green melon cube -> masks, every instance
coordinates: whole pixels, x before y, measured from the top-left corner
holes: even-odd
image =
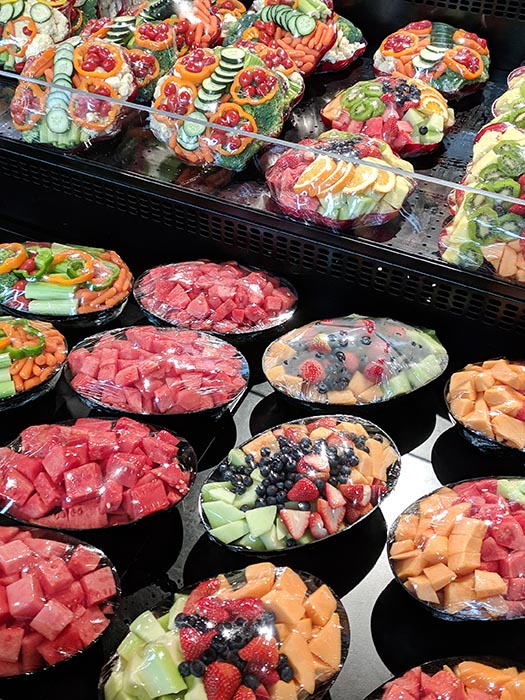
[[[244,519],[243,520],[239,520],[211,529],[210,534],[226,544],[228,544],[242,537],[249,532],[248,522]]]
[[[203,485],[201,492],[202,494],[203,501],[207,502],[212,501],[223,501],[230,504],[233,504],[235,497],[235,493],[222,485],[219,484],[222,483],[232,486],[229,482],[221,482],[219,483]]]
[[[253,537],[258,537],[267,532],[272,528],[277,514],[277,510],[276,506],[265,506],[263,507],[254,509],[246,512],[245,515],[249,527],[250,533]]]
[[[244,513],[235,506],[223,501],[209,501],[203,504],[202,508],[212,528],[218,527],[233,521],[244,519]]]
[[[264,551],[266,548],[261,538],[253,538],[249,533],[239,540],[237,544],[239,545],[255,551]]]

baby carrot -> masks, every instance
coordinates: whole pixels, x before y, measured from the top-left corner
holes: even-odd
[[[33,357],[29,357],[25,360],[24,364],[19,373],[20,377],[24,380],[26,380],[30,378],[32,374],[33,366]]]
[[[46,363],[48,367],[52,367],[56,365],[56,361],[54,353],[49,351],[48,353],[47,351],[45,355],[46,359]]]
[[[26,390],[33,388],[39,384],[43,381],[41,376],[37,377],[35,376],[23,382],[23,389]],[[16,383],[15,381],[15,385],[16,387]]]
[[[15,392],[19,392],[24,390],[24,382],[18,373],[12,376],[12,379],[15,386]]]
[[[100,306],[106,303],[108,299],[112,297],[116,294],[118,290],[114,287],[110,287],[109,289],[103,291],[96,299],[92,301],[92,306]]]

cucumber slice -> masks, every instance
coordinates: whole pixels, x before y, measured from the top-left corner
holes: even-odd
[[[213,77],[213,73],[212,76],[204,79],[201,85],[201,89],[202,89],[207,93],[215,93],[218,91],[217,88],[217,84],[214,80]],[[220,84],[218,87],[221,88]]]
[[[42,23],[47,21],[52,17],[52,12],[50,8],[46,5],[42,3],[37,3],[30,7],[30,15],[34,22],[38,23]]]
[[[238,66],[242,66],[245,56],[245,50],[233,47],[227,47],[222,50],[220,57],[220,62],[225,64]]]
[[[57,107],[49,111],[46,116],[48,128],[53,132],[59,134],[66,133],[69,129],[70,121],[66,111]]]
[[[426,51],[431,52],[442,57],[445,55],[445,51],[440,47],[431,44],[423,48]]]
[[[185,121],[182,125],[182,129],[185,133],[185,135],[191,139],[193,139],[199,136],[204,133],[206,129],[206,123],[201,123]],[[190,116],[194,119],[202,122],[206,122],[207,120],[205,115],[199,112],[193,112]]]
[[[0,24],[4,24],[11,20],[14,14],[13,4],[6,4],[4,5],[0,5]]]
[[[423,59],[419,56],[415,56],[412,60],[413,67],[417,70],[427,70],[435,65],[435,61],[428,62]]]
[[[55,62],[61,59],[65,59],[72,62],[74,53],[74,48],[67,48],[64,46],[59,46],[56,51],[54,58],[54,62]]]
[[[25,4],[24,0],[17,0],[16,2],[11,5],[13,9],[13,14],[11,18],[12,19],[14,19],[18,17],[23,14],[24,10]]]
[[[269,21],[273,21],[271,17],[272,11],[272,5],[267,5],[262,8],[260,15],[260,17],[261,21],[265,22]]]
[[[60,73],[68,76],[72,76],[74,68],[72,61],[66,58],[60,58],[54,62],[54,74]]]
[[[294,15],[294,11],[290,8],[286,6],[286,12],[280,13],[277,22],[282,28],[286,31],[290,32],[290,25],[291,19]]]
[[[58,74],[53,77],[53,83],[56,85],[62,86],[67,88],[67,87],[71,88],[72,84],[71,79],[67,76],[63,74]]]
[[[213,75],[213,80],[218,86],[220,85],[222,89],[226,88],[230,84],[233,82],[236,73],[226,75],[221,72],[220,74],[218,68]]]
[[[294,17],[295,21],[294,33],[296,33],[300,36],[306,36],[310,34],[315,31],[316,27],[316,20],[308,15],[300,14]]]
[[[186,150],[190,151],[195,150],[199,147],[199,142],[197,137],[194,138],[188,137],[182,129],[179,129],[177,133],[176,141]]]
[[[203,112],[208,112],[215,111],[214,108],[218,101],[218,100],[211,102],[207,102],[209,103],[204,102],[200,99],[200,95],[198,95],[194,102],[195,108]]]
[[[279,18],[288,14],[291,10],[290,6],[284,5],[276,5],[275,16],[274,22],[279,22]]]
[[[433,65],[441,60],[445,53],[438,54],[433,51],[428,51],[426,47],[421,50],[420,57],[421,59]]]

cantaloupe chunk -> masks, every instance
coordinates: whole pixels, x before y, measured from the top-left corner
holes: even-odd
[[[326,395],[328,399],[329,403],[335,404],[346,405],[353,405],[357,403],[357,399],[355,395],[351,390],[347,388],[348,389],[337,391],[338,390],[328,391]]]
[[[400,516],[395,533],[396,540],[410,540],[415,541],[418,528],[419,516],[415,514],[405,514]]]
[[[471,397],[463,396],[455,398],[450,401],[450,410],[453,416],[459,420],[463,422],[465,416],[473,412],[475,407],[476,394],[474,390],[474,395]]]
[[[373,382],[370,382],[358,369],[354,374],[348,386],[348,390],[349,389],[358,397],[361,393],[374,386]]]
[[[418,552],[416,556],[396,562],[395,569],[399,578],[403,580],[411,576],[418,576],[423,571],[424,565],[423,556],[422,552]]]
[[[303,385],[304,383],[303,378],[288,374],[285,374],[280,381],[273,383],[279,386],[284,386],[290,395],[301,396],[303,389]],[[321,398],[321,396],[318,392],[310,389],[311,400],[317,400]]]
[[[343,421],[336,426],[336,430],[343,431],[349,433],[353,433],[358,436],[362,435],[368,438],[368,434],[364,426],[359,423],[354,423],[346,421]]]
[[[439,496],[441,502],[444,509],[448,509],[452,504],[456,502],[458,498],[458,494],[453,489],[446,487],[440,489],[437,493]]]
[[[492,419],[492,423],[494,434],[499,440],[503,440],[507,442],[512,446],[522,449],[525,449],[525,422],[516,419],[510,416],[503,414],[499,414]]]
[[[280,680],[268,688],[269,695],[271,700],[297,700],[297,694],[296,687],[293,681],[287,682]]]
[[[382,464],[384,469],[387,470],[392,465],[400,458],[392,446],[389,444],[384,446],[383,453],[383,459]]]
[[[216,578],[220,581],[220,587],[216,595],[222,598],[227,597],[227,594],[233,591],[231,584],[228,580],[223,574],[219,574]]]
[[[462,552],[479,552],[481,549],[482,539],[469,534],[454,534],[454,530],[448,539],[448,556],[450,557]]]
[[[463,517],[456,521],[452,531],[451,536],[456,535],[466,534],[476,538],[483,538],[487,532],[488,526],[485,521],[475,518]]]
[[[453,374],[450,379],[449,392],[451,396],[455,396],[464,391],[468,397],[473,389],[473,382],[478,372],[472,371],[461,371]]]
[[[357,393],[357,398],[362,402],[369,403],[373,403],[378,401],[382,399],[384,393],[380,385],[373,385],[373,386],[358,394]]]
[[[498,243],[494,243],[487,246],[482,246],[481,250],[486,260],[494,267],[496,271],[499,269],[500,262],[507,244],[504,242],[500,242]]]
[[[437,513],[441,513],[443,510],[443,506],[439,494],[436,493],[422,499],[419,504],[419,511],[421,516],[427,517]]]
[[[472,363],[470,363],[464,367],[464,371],[473,371],[478,373],[482,371],[482,369],[479,365]]]
[[[296,349],[286,343],[285,343],[278,340],[272,343],[271,343],[267,350],[266,349],[265,357],[279,357],[280,361],[288,360],[294,357],[297,353]]]
[[[386,481],[386,468],[384,465],[384,452],[382,443],[381,443],[374,439],[368,439],[365,443],[369,451],[370,458],[374,464],[374,473],[381,476],[375,476],[383,481]]]
[[[505,246],[497,271],[500,276],[505,277],[511,277],[515,276],[517,269],[517,252],[510,247],[509,246]]]
[[[456,578],[456,574],[442,562],[441,562],[429,567],[424,568],[423,572],[426,575],[435,591],[441,590],[443,588]]]
[[[498,573],[494,572],[479,570],[475,570],[474,575],[474,588],[477,598],[486,598],[497,595],[503,595],[507,594],[508,584]]]
[[[420,554],[420,550],[416,548],[411,550],[403,552],[393,555],[391,554],[390,556],[393,561],[400,561],[416,557]]]
[[[265,369],[265,373],[268,380],[273,384],[282,382],[286,373],[286,369],[284,365],[279,364],[272,367],[267,365]]]
[[[322,683],[330,679],[334,674],[334,669],[332,668],[321,659],[315,655],[312,655],[314,664],[314,670],[316,682],[318,684]]]
[[[307,616],[312,620],[313,624],[320,626],[324,626],[329,620],[335,611],[337,606],[337,601],[326,584],[323,584],[308,597],[304,605]]]
[[[355,451],[356,456],[359,458],[359,465],[358,467],[362,474],[370,478],[374,478],[374,464],[369,454],[363,451],[356,448]]]
[[[488,361],[484,361],[482,364],[483,369],[491,369],[495,366],[496,366],[499,361],[500,363],[500,360],[486,360]]]
[[[423,549],[423,557],[426,566],[436,564],[439,562],[446,562],[448,554],[448,537],[441,535],[432,535],[426,542]]]
[[[418,545],[426,539],[434,534],[434,516],[429,515],[425,516],[421,516],[419,520],[418,527],[415,539],[416,544]]]
[[[427,577],[424,573],[415,577],[410,577],[405,584],[406,587],[413,591],[419,600],[436,604],[440,602],[435,590]]]
[[[373,477],[364,475],[358,468],[352,468],[351,473],[351,483],[356,484],[371,485],[373,482]]]
[[[452,506],[441,515],[438,520],[437,517],[433,523],[433,528],[436,534],[449,536],[457,519],[463,516],[468,516],[471,511],[472,507],[471,503],[463,502]]]
[[[488,406],[483,398],[480,398],[476,400],[473,412],[465,416],[462,422],[468,427],[475,431],[477,431],[492,438],[493,436],[493,432],[490,421],[490,415]]]
[[[504,403],[495,405],[491,407],[491,412],[494,416],[494,414],[502,413],[514,417],[516,417],[520,411],[523,405],[523,401],[512,400]]]
[[[461,680],[467,688],[474,688],[493,695],[497,698],[499,694],[508,685],[510,681],[518,676],[517,668],[499,669],[479,662],[471,661],[465,661],[458,664],[455,668],[455,673]]]
[[[497,359],[494,363],[491,369],[491,373],[497,381],[502,383],[507,384],[513,380],[513,376],[515,372],[515,366],[510,363],[504,359]]]
[[[523,700],[525,697],[525,672],[522,672],[511,679],[502,692],[500,700]]]
[[[285,590],[289,593],[295,596],[302,602],[307,592],[307,586],[298,574],[289,567],[285,567],[276,579],[275,586],[276,589]]]
[[[267,431],[248,443],[242,448],[245,453],[250,454],[258,458],[260,457],[260,450],[265,447],[269,448],[273,453],[278,452],[280,448],[277,439],[271,431]]]
[[[232,599],[236,599],[244,597],[255,597],[259,598],[271,591],[275,580],[275,569],[274,565],[268,562],[256,563],[245,568],[245,577],[247,581],[244,585],[237,589],[227,592],[221,597]]]
[[[451,611],[460,609],[465,606],[474,599],[474,577],[472,573],[471,575],[460,577],[450,583],[443,589],[444,595],[444,603],[446,607],[451,609]]]
[[[321,426],[314,429],[310,434],[310,439],[312,440],[325,439],[334,434],[334,430]]]
[[[295,629],[300,632],[305,639],[308,640],[312,637],[312,632],[313,628],[312,621],[309,617],[305,617],[298,622]]]
[[[341,631],[339,615],[335,612],[331,617],[327,624],[322,627],[317,635],[312,637],[308,645],[310,652],[318,657],[328,665],[335,671],[338,671],[341,660]]]
[[[296,682],[309,693],[313,692],[315,688],[315,673],[313,660],[309,645],[300,633],[293,630],[281,646],[280,653],[285,654],[288,658],[288,662],[294,671]]]
[[[464,576],[472,572],[480,566],[481,562],[480,551],[467,551],[463,550],[453,554],[449,554],[447,566],[459,576]]]
[[[291,629],[287,624],[281,623],[276,623],[275,626],[277,633],[278,637],[281,642],[285,640],[289,635],[291,631]]]
[[[523,401],[523,396],[511,387],[500,384],[496,384],[484,392],[484,399],[488,406],[491,407],[507,403],[511,403],[516,401],[519,403]]]
[[[294,627],[305,614],[305,609],[297,597],[283,590],[274,589],[262,596],[262,602],[265,608],[273,612],[276,617],[276,622],[284,623]]]
[[[474,379],[474,386],[477,392],[481,392],[485,391],[494,385],[496,380],[491,372],[485,371],[481,371]]]
[[[391,546],[390,551],[390,557],[394,559],[396,555],[414,551],[415,546],[413,540],[408,539],[394,542]]]

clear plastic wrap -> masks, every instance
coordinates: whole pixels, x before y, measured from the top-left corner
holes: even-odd
[[[82,326],[97,325],[111,321],[122,312],[132,289],[132,276],[129,269],[116,252],[99,248],[28,241],[22,244],[16,243],[0,244],[0,256],[3,260],[0,277],[0,306],[10,312],[36,319],[60,321]]]
[[[177,60],[170,74],[160,80],[154,94],[154,108],[162,111],[190,116],[193,121],[182,121],[168,115],[151,114],[150,127],[156,137],[171,148],[180,159],[193,165],[215,165],[233,170],[241,170],[262,145],[255,135],[278,136],[282,129],[286,113],[289,109],[288,82],[283,74],[267,67],[262,58],[244,48],[230,46],[226,48],[192,50]],[[208,126],[205,122],[239,128],[246,133],[238,135]],[[253,132],[254,138],[245,135]]]
[[[241,353],[231,345],[213,336],[198,331],[174,330],[149,326],[137,326],[94,335],[78,343],[69,355],[66,377],[73,388],[88,405],[135,414],[151,415],[160,414],[185,414],[222,409],[238,397],[246,389],[249,373],[247,361]]]
[[[341,601],[327,585],[312,575],[263,561],[204,581],[171,596],[160,609],[145,611],[131,623],[129,632],[102,671],[99,684],[99,700],[117,700],[124,692],[129,699],[175,695],[182,699],[197,696],[203,700],[225,700],[252,697],[293,700],[323,697],[336,678],[347,656],[350,640],[349,621]]]
[[[345,531],[372,511],[394,487],[400,471],[400,456],[391,439],[373,423],[348,415],[332,415],[311,419],[301,419],[278,426],[256,436],[231,451],[202,487],[199,506],[205,527],[212,538],[236,551],[249,552],[278,551],[308,545]]]
[[[525,282],[525,256],[523,232],[525,228],[525,203],[514,203],[499,198],[503,196],[525,201],[525,131],[508,124],[500,123],[484,127],[476,137],[472,162],[468,166],[462,184],[485,191],[486,195],[455,189],[448,199],[453,218],[447,222],[440,235],[440,253],[445,261],[467,269],[476,270],[482,267],[509,281]]]
[[[486,620],[520,618],[525,617],[525,479],[497,477],[465,481],[443,487],[417,501],[406,509],[394,524],[389,534],[389,553],[390,563],[397,578],[409,593],[439,616],[454,619]]]
[[[20,406],[51,390],[56,384],[60,377],[67,353],[67,346],[64,336],[47,322],[22,319],[11,316],[0,316],[0,411]]]
[[[65,150],[78,150],[89,147],[94,141],[113,137],[119,132],[127,112],[126,108],[117,102],[99,99],[95,96],[124,100],[132,99],[138,90],[125,50],[120,46],[97,39],[91,39],[84,42],[77,36],[56,46],[50,47],[30,58],[22,71],[22,76],[52,83],[49,89],[35,82],[19,81],[10,107],[14,127],[21,132],[25,141],[50,145]],[[72,87],[79,91],[72,93]]]
[[[77,655],[100,638],[108,626],[121,596],[117,572],[103,552],[90,545],[61,533],[39,528],[0,527],[0,677],[10,677],[36,673]]]
[[[367,46],[367,42],[360,29],[355,26],[351,21],[346,18],[334,13],[333,18],[336,24],[337,34],[335,43],[323,57],[319,63],[316,72],[321,73],[335,72],[345,70],[365,52]]]
[[[495,359],[468,365],[462,370],[452,375],[446,389],[446,400],[451,416],[459,425],[466,438],[473,444],[483,449],[494,449],[508,447],[525,452],[525,363],[500,359]]]
[[[331,130],[321,134],[317,139],[305,139],[298,143],[305,148],[298,149],[293,147],[281,153],[277,159],[265,172],[266,182],[273,198],[281,211],[287,216],[340,231],[356,225],[378,226],[395,217],[403,206],[405,199],[416,187],[410,176],[413,171],[413,166],[395,155],[387,144],[382,141],[360,134]],[[383,167],[408,172],[406,177]]]
[[[154,513],[167,510],[181,501],[193,483],[197,461],[194,451],[186,441],[169,431],[123,417],[118,419],[83,418],[59,424],[29,426],[8,446],[0,448],[0,507],[3,513],[25,523],[64,530],[90,530],[132,523]]]
[[[474,34],[441,22],[422,20],[409,24],[386,37],[374,56],[374,70],[379,75],[398,73],[423,80],[451,99],[456,99],[481,88],[488,79],[490,57],[486,40]]]
[[[325,405],[363,405],[382,402],[413,391],[429,383],[442,374],[448,363],[448,355],[433,331],[404,324],[388,318],[374,319],[356,315],[315,322],[291,331],[269,345],[263,356],[263,370],[272,387],[289,397],[304,402]]]
[[[237,262],[216,263],[204,260],[159,266],[147,271],[137,280],[134,291],[135,298],[148,317],[152,320],[192,329],[212,332],[221,335],[243,336],[264,331],[282,325],[290,319],[296,309],[297,295],[289,283],[261,270],[240,266]]]
[[[455,122],[454,113],[440,93],[429,85],[417,79],[394,76],[359,82],[339,92],[321,111],[321,117],[327,127],[354,133],[363,133],[371,137],[382,139],[401,157],[408,157],[426,154],[436,149]]]

